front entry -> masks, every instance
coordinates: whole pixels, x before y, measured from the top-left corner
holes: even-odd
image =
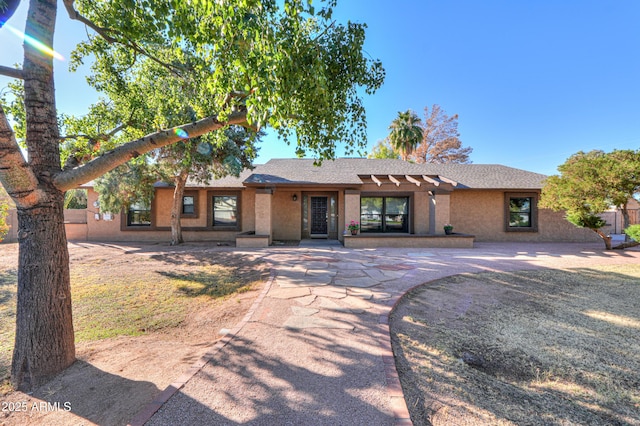
[[[328,197],[324,196],[312,196],[310,199],[311,221],[310,222],[310,234],[311,238],[328,238]]]

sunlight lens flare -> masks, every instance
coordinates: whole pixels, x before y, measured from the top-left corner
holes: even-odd
[[[189,133],[182,129],[175,129],[174,132],[177,136],[183,139],[188,139],[189,137]]]
[[[10,25],[5,23],[4,27],[32,46],[44,53],[52,57],[57,60],[64,61],[64,57],[62,55],[38,40],[30,36],[15,28]]]

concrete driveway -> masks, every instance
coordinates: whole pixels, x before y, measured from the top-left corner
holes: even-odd
[[[389,337],[388,316],[393,306],[403,294],[415,286],[450,275],[488,271],[510,271],[540,268],[562,268],[640,262],[640,250],[605,251],[602,244],[501,244],[477,243],[474,249],[347,249],[338,245],[312,245],[297,247],[275,247],[251,251],[236,249],[261,258],[272,265],[272,276],[244,320],[138,415],[131,424],[166,425],[186,424],[245,425],[402,425],[411,423],[396,370]]]

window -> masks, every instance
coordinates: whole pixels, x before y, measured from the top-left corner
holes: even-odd
[[[139,226],[144,227],[151,226],[151,209],[149,205],[143,202],[137,202],[131,204],[128,211],[127,216],[127,226]]]
[[[361,233],[386,232],[405,233],[409,233],[409,218],[408,214],[409,206],[409,197],[361,197]]]
[[[195,213],[195,197],[193,196],[183,196],[182,210],[182,214],[185,215],[194,215]]]
[[[213,227],[237,227],[238,225],[237,217],[238,209],[238,196],[225,195],[223,196],[213,196]]]
[[[506,224],[506,231],[528,231],[537,232],[537,194],[505,194]]]
[[[198,198],[199,192],[190,190],[184,192],[182,197],[181,218],[199,218],[198,205],[199,203]]]

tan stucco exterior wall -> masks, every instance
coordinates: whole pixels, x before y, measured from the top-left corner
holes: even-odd
[[[501,241],[578,242],[588,241],[593,242],[599,241],[597,235],[590,230],[577,228],[565,220],[563,212],[555,212],[545,209],[538,209],[538,232],[505,232],[505,191],[499,190],[461,190],[451,193],[451,223],[454,227],[454,232],[475,235],[478,242]]]
[[[433,230],[434,234],[439,235],[445,235],[444,226],[451,223],[451,215],[453,208],[451,205],[451,195],[448,193],[435,193],[435,229]],[[457,232],[463,232],[461,231],[456,231]]]
[[[302,205],[302,199],[301,192],[297,190],[287,190],[277,189],[273,195],[272,204],[272,219],[273,239],[280,240],[301,240]],[[294,193],[296,196],[296,201],[293,200]]]
[[[267,235],[272,237],[272,198],[273,196],[270,190],[262,190],[256,192],[255,207],[255,215],[256,227],[255,231],[257,235]]]
[[[197,192],[198,218],[183,218],[184,235],[185,241],[234,241],[237,234],[250,231],[271,233],[274,239],[285,240],[301,239],[302,200],[302,188],[277,188],[273,195],[266,193],[256,194],[256,188],[222,190],[190,189]],[[477,242],[489,241],[600,242],[598,236],[590,230],[577,228],[565,220],[563,213],[542,209],[538,209],[538,232],[505,232],[505,190],[455,190],[450,195],[444,194],[437,196],[435,234],[442,235],[444,222],[452,223],[455,233],[475,235]],[[121,230],[122,215],[118,214],[112,215],[112,221],[104,220],[105,216],[94,204],[97,199],[97,193],[89,188],[88,195],[88,207],[86,211],[67,211],[67,232],[69,240],[112,241],[170,241],[169,215],[173,191],[169,188],[159,188],[154,206],[154,225],[167,228],[162,230],[153,229]],[[241,226],[239,230],[215,231],[211,229],[210,197],[214,193],[234,191],[240,195]],[[413,195],[413,233],[420,235],[429,233],[429,193],[414,187],[384,187],[386,195],[397,191],[407,193],[409,189],[417,190]],[[344,224],[352,220],[360,221],[360,190],[339,190],[335,188],[320,189],[338,191],[338,236],[341,240]],[[10,211],[8,221],[11,228],[6,242],[16,241],[17,221],[15,211]],[[369,185],[367,193],[371,193],[379,187]],[[292,201],[294,192],[298,200]]]
[[[345,194],[344,198],[345,214],[344,212],[343,228],[352,221],[360,223],[360,191],[347,190]]]
[[[418,192],[414,194],[414,222],[413,220],[414,233],[420,235],[429,233],[429,210],[430,196],[428,192]]]
[[[111,221],[104,220],[104,215],[100,213],[100,220],[95,220],[95,213],[100,212],[92,205],[97,199],[97,193],[90,189],[88,195],[87,224],[87,239],[95,241],[170,241],[170,211],[173,195],[173,190],[169,188],[158,188],[153,208],[153,219],[155,227],[166,227],[161,230],[146,228],[121,230],[122,215],[114,214]],[[198,218],[182,218],[184,241],[233,241],[238,233],[255,230],[255,190],[240,190],[241,227],[240,231],[232,230],[219,231],[205,228],[211,225],[211,215],[208,198],[212,195],[207,189],[188,189],[188,191],[197,193],[198,213]],[[212,192],[233,192],[238,190],[229,189]],[[196,230],[188,230],[189,227],[199,228]]]

